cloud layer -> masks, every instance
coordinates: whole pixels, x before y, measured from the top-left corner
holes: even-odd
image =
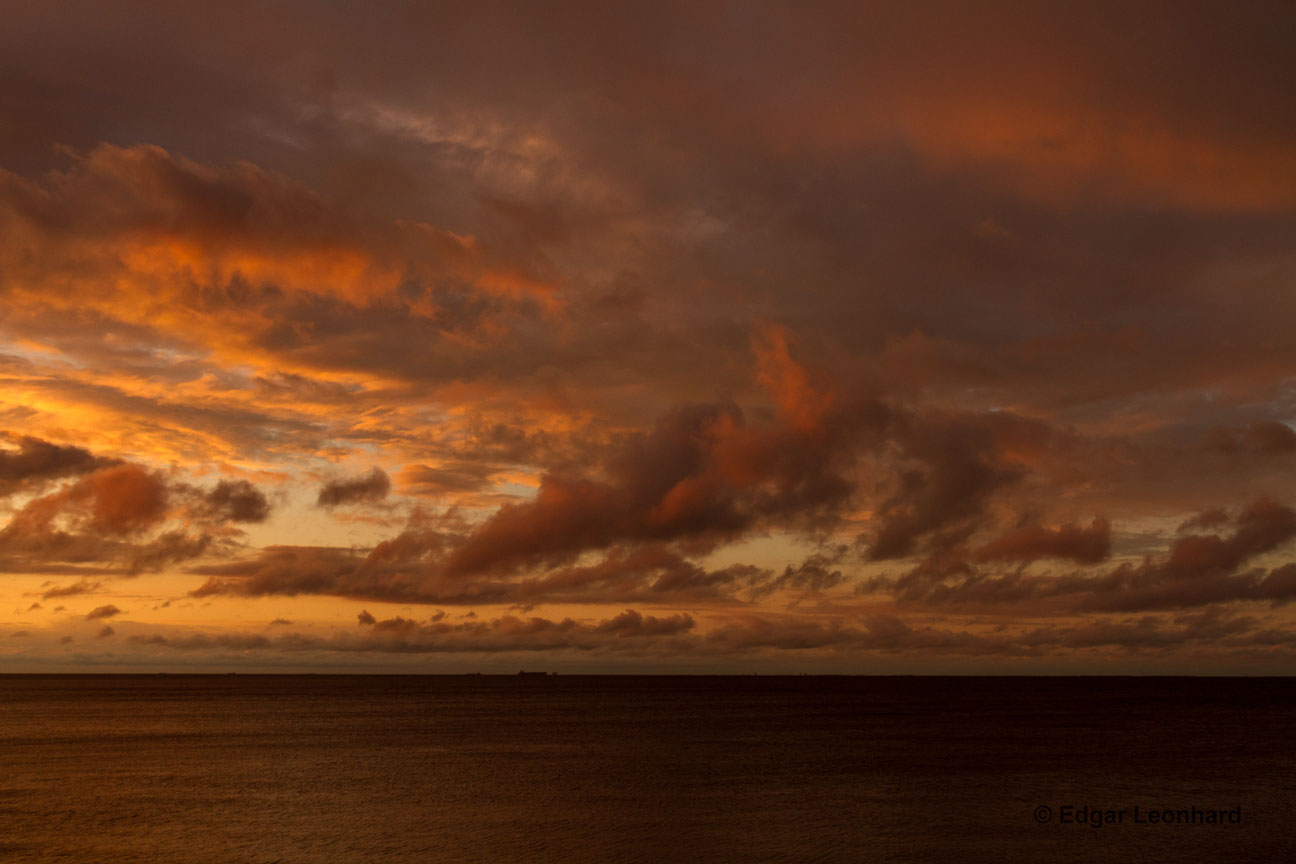
[[[0,590],[28,656],[192,657],[372,657],[524,652],[719,664],[722,658],[818,658],[826,668],[958,658],[984,671],[1011,657],[1089,671],[1108,661],[1289,671],[1293,636],[1296,322],[1296,131],[1290,7],[1265,2],[1225,12],[1208,4],[1097,5],[820,3],[807,15],[770,2],[734,8],[672,2],[634,11],[596,3],[362,10],[291,2],[228,8],[127,3],[13,11],[0,42],[0,328]]]

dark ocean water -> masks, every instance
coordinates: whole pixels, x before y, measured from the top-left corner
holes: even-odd
[[[1296,679],[1093,679],[726,677],[495,677],[169,676],[0,676],[0,861],[9,862],[668,862],[1171,862],[1296,860]],[[1134,808],[1240,808],[1241,824],[1133,824]],[[1059,824],[1064,805],[1127,811],[1123,825]],[[1051,822],[1035,819],[1040,806],[1052,808]]]

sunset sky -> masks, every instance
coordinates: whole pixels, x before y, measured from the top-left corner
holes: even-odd
[[[1201,673],[1296,673],[1296,13],[1290,3],[377,3],[0,3],[0,663],[4,671],[350,671]]]

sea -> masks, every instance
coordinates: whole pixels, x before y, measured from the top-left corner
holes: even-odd
[[[237,675],[0,675],[0,862],[219,864],[288,862],[708,862],[1201,862],[1296,861],[1296,678],[1001,678],[778,676],[365,676]]]

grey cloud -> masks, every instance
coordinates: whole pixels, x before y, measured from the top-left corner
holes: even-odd
[[[385,472],[377,467],[366,474],[355,478],[332,481],[324,485],[320,490],[317,497],[317,506],[329,507],[364,502],[378,501],[387,497],[391,487],[390,479]]]

